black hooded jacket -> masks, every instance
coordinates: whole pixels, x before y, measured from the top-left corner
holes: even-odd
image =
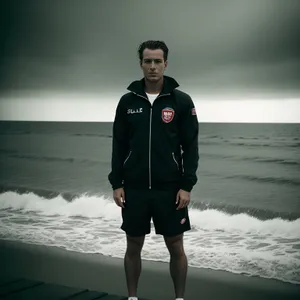
[[[176,80],[168,76],[164,76],[163,88],[161,92],[151,105],[145,92],[145,83],[144,78],[133,82],[126,88],[131,91],[122,96],[117,106],[113,128],[111,171],[107,176],[114,190],[124,186],[140,188],[164,188],[175,184],[184,190],[190,192],[197,181],[196,173],[199,159],[198,148],[198,121],[193,101],[189,95],[177,89],[179,85]]]

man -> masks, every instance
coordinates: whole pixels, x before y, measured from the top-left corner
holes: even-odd
[[[129,92],[122,96],[117,107],[113,126],[112,169],[108,177],[113,189],[113,197],[117,205],[122,208],[122,216],[123,222],[121,228],[126,232],[127,246],[124,262],[129,299],[136,300],[138,280],[141,272],[141,252],[146,234],[149,234],[151,229],[150,222],[152,217],[156,233],[162,235],[170,254],[170,272],[174,285],[176,299],[183,299],[184,295],[188,264],[183,245],[183,233],[191,229],[188,211],[188,205],[190,201],[190,193],[197,180],[196,172],[198,167],[198,122],[194,104],[189,95],[177,89],[179,85],[174,78],[163,75],[168,63],[168,49],[165,43],[160,41],[146,41],[140,45],[138,50],[140,65],[144,75],[143,79],[132,82],[128,87]]]

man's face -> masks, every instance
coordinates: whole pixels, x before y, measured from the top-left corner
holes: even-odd
[[[163,76],[165,69],[167,66],[167,61],[164,61],[163,50],[159,49],[153,50],[146,48],[143,53],[143,59],[141,63],[141,67],[143,71],[144,75],[144,76],[148,81],[152,82],[156,82],[160,80]]]

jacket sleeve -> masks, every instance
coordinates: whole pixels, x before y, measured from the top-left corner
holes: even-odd
[[[112,147],[111,167],[111,171],[108,176],[109,181],[113,189],[113,190],[119,188],[123,186],[123,164],[126,154],[128,150],[128,126],[126,120],[126,112],[124,107],[122,107],[122,97],[118,104],[116,109],[115,118],[113,124]]]
[[[198,148],[198,136],[199,128],[198,119],[196,113],[195,105],[190,97],[184,99],[183,103],[184,102],[181,114],[179,129],[181,142],[182,154],[183,173],[180,185],[180,189],[190,192],[195,184],[197,183],[197,176],[196,174],[198,166],[199,155]]]

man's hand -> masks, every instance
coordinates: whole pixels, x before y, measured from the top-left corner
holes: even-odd
[[[120,207],[124,208],[125,197],[125,193],[123,188],[118,188],[113,191],[113,197],[116,204]]]
[[[176,204],[180,203],[179,204],[177,208],[177,210],[178,210],[187,206],[188,206],[188,205],[190,201],[190,192],[185,191],[181,189],[180,189],[177,194],[176,199]]]

